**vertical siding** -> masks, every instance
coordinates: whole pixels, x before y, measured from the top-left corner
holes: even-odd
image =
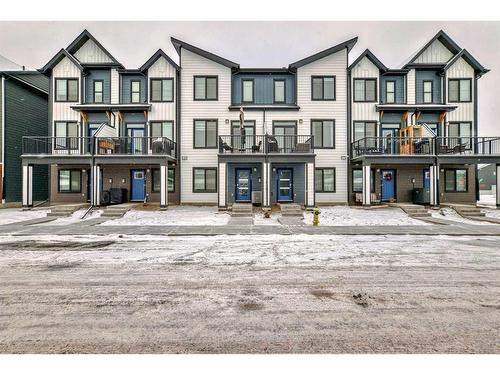
[[[131,100],[131,80],[141,80],[141,98],[140,102],[144,104],[147,100],[147,81],[146,77],[142,75],[128,74],[122,74],[121,77],[120,84],[121,98],[120,102],[124,104],[130,104]]]
[[[162,120],[176,121],[176,92],[175,88],[177,84],[176,79],[176,70],[164,57],[160,57],[148,70],[147,76],[148,80],[148,86],[150,91],[150,78],[174,78],[174,102],[163,103],[151,102],[151,110],[149,113],[149,121]],[[147,93],[149,98],[150,92]]]
[[[114,104],[118,104],[120,99],[119,98],[119,74],[117,70],[115,69],[111,69],[111,82],[110,87],[111,85],[110,91],[111,89],[111,103]]]
[[[379,70],[368,58],[364,57],[351,71],[352,81],[351,89],[352,101],[352,121],[361,120],[365,120],[378,121],[379,116],[376,110],[376,106],[377,102],[373,103],[360,103],[354,102],[354,78],[377,78],[377,86],[376,90],[378,99],[380,90],[379,89],[380,82],[379,75]]]
[[[94,80],[103,80],[103,103],[110,103],[111,99],[111,73],[109,69],[93,69],[88,71],[84,79],[85,83],[85,103],[94,103]]]
[[[442,92],[441,88],[442,80],[439,75],[437,70],[416,70],[416,80],[415,78],[416,86],[416,104],[423,104],[423,81],[433,81],[433,88],[432,86],[433,94],[432,103],[441,103],[441,92]]]
[[[449,61],[453,56],[453,55],[439,40],[435,40],[415,61],[415,63],[424,64],[431,64],[435,63],[439,64],[443,64]]]
[[[457,109],[448,113],[446,121],[448,122],[459,121],[467,121],[474,122],[474,71],[472,67],[462,58],[460,58],[449,68],[446,75],[447,79],[454,78],[472,78],[471,85],[471,97],[472,101],[467,103],[451,103],[452,105],[456,105]],[[473,128],[474,130],[474,123]]]
[[[395,81],[395,90],[396,88],[395,103],[398,104],[405,104],[405,76],[399,76],[393,75],[395,76],[380,76],[380,103],[382,104],[386,103],[386,81]]]
[[[3,78],[4,77],[0,76],[0,165],[3,161],[3,148],[2,150],[3,144],[3,124],[2,120],[3,112],[3,91],[2,93],[3,87]],[[2,182],[1,178],[2,176],[2,172],[0,169],[0,185]],[[0,201],[2,198],[1,192],[2,190],[1,184],[0,187]]]
[[[406,92],[407,96],[407,103],[410,104],[415,104],[415,69],[410,69],[410,70],[407,74],[407,88]]]
[[[75,52],[74,55],[81,63],[109,63],[113,62],[101,48],[97,46],[93,40],[89,39],[87,42],[82,45],[82,47]]]
[[[55,66],[52,72],[52,98],[48,99],[52,101],[52,117],[54,121],[79,121],[79,116],[77,112],[70,108],[74,103],[55,102],[56,89],[55,84],[55,78],[78,78],[79,97],[81,94],[81,76],[80,71],[75,64],[66,57]],[[83,98],[79,98],[80,103]]]
[[[242,80],[248,78],[254,80],[254,104],[273,104],[274,98],[274,79],[280,79],[285,80],[285,104],[293,104],[295,101],[295,82],[294,75],[290,74],[255,74],[247,73],[245,74],[237,74],[233,76],[233,84],[232,101],[234,105],[241,104],[242,98]]]

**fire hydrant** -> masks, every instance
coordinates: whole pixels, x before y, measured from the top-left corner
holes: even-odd
[[[320,212],[318,208],[314,208],[313,211],[313,226],[318,226],[319,224],[319,218]]]

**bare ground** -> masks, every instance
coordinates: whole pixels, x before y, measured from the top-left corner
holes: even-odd
[[[83,238],[0,238],[0,352],[5,353],[394,353],[500,353],[500,238],[483,239],[470,237],[314,236],[296,236],[148,237],[120,238],[87,237]]]

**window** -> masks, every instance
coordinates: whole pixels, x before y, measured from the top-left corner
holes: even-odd
[[[275,79],[273,84],[274,84],[273,94],[274,100],[273,98],[274,103],[285,103],[285,91],[286,85],[285,80],[281,80]]]
[[[240,123],[239,121],[232,121],[231,126],[232,143],[231,147],[239,149],[242,148],[250,148],[255,145],[255,121],[244,121],[244,129],[245,135],[244,144],[242,141]]]
[[[55,139],[55,149],[78,149],[78,126],[76,122],[61,122],[57,121],[59,122],[55,122],[55,127],[54,131]]]
[[[426,103],[432,103],[433,101],[433,81],[423,81],[423,102]]]
[[[217,120],[194,120],[194,148],[216,148],[217,144]]]
[[[354,141],[357,141],[364,138],[371,137],[376,137],[376,123],[374,122],[354,122]]]
[[[81,193],[81,170],[59,170],[58,183],[58,191],[61,193]]]
[[[94,92],[94,103],[103,103],[103,80],[94,80],[93,84]]]
[[[173,90],[173,78],[160,79],[151,79],[151,102],[172,102],[174,97]]]
[[[218,96],[218,76],[194,76],[194,100],[217,100]]]
[[[386,103],[395,103],[395,86],[396,82],[394,81],[386,81]]]
[[[467,192],[468,178],[467,169],[445,169],[445,192]]]
[[[352,172],[352,188],[353,192],[356,192],[361,193],[363,189],[363,171],[360,169],[353,169]],[[371,192],[375,192],[375,169],[371,169]]]
[[[335,76],[312,76],[312,100],[335,100]]]
[[[152,169],[152,192],[160,192],[161,190],[161,174],[160,169],[156,168],[157,169]],[[168,169],[167,184],[168,192],[171,193],[175,192],[175,170],[171,168]]]
[[[141,99],[141,81],[139,80],[132,80],[131,83],[131,103],[140,103]]]
[[[283,149],[287,151],[291,151],[295,147],[296,143],[297,137],[295,136],[297,132],[296,127],[296,123],[293,121],[273,121],[273,134],[275,137],[278,144],[278,149]]]
[[[371,78],[367,79],[354,79],[354,102],[375,102],[377,99],[376,91],[377,81],[375,78]]]
[[[217,192],[217,168],[193,168],[193,193],[212,193]]]
[[[56,96],[55,101],[60,102],[78,102],[78,79],[74,78],[75,79],[66,79],[56,78],[55,80],[56,92]]]
[[[452,123],[450,121],[448,128],[448,137],[450,137],[448,140],[450,146],[454,147],[460,144],[465,144],[469,150],[471,145],[472,127],[472,123],[468,122]]]
[[[242,102],[245,103],[253,103],[254,99],[254,80],[252,79],[246,79],[242,80]]]
[[[315,168],[315,192],[335,192],[335,168]]]
[[[174,125],[173,121],[163,121],[161,122],[151,122],[151,137],[165,137],[171,140],[175,139],[174,138]]]
[[[471,78],[467,79],[449,79],[449,90],[448,96],[449,102],[471,102]]]
[[[314,137],[314,148],[335,148],[335,120],[311,120],[311,132]]]

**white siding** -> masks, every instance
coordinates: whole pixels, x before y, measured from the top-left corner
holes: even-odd
[[[454,56],[439,40],[435,40],[429,47],[425,49],[421,55],[413,63],[424,64],[434,64],[432,63],[442,64],[447,62]]]
[[[176,94],[175,88],[177,84],[176,79],[176,70],[164,57],[160,57],[148,70],[148,87],[150,91],[150,78],[174,78],[174,102],[163,103],[151,102],[151,110],[149,114],[149,121],[164,120],[168,120],[175,121],[176,114],[175,110]],[[148,91],[148,98],[150,94]]]
[[[407,94],[407,103],[410,104],[415,104],[416,97],[416,80],[415,69],[410,69],[410,70],[407,74],[407,82],[406,80],[407,86],[406,92]]]
[[[378,122],[379,118],[379,114],[376,110],[376,106],[377,102],[366,103],[354,102],[354,78],[377,78],[377,100],[379,100],[379,87],[380,83],[379,70],[368,58],[364,57],[351,71],[352,81],[351,89],[352,103],[352,120],[355,121],[359,120],[376,121]]]
[[[52,116],[54,121],[79,121],[79,113],[70,108],[75,103],[55,102],[56,89],[55,84],[55,78],[78,78],[78,84],[79,96],[81,96],[81,76],[80,71],[75,64],[66,57],[65,56],[54,68],[52,72],[52,81],[53,93],[52,97],[53,111]]]
[[[231,101],[231,69],[186,50],[182,48],[181,55],[181,82],[182,86],[181,95],[181,153],[182,157],[181,164],[181,203],[208,203],[217,204],[218,200],[217,193],[192,193],[192,167],[217,167],[218,161],[218,149],[193,149],[193,119],[218,119],[218,134],[230,134],[230,125],[225,123],[225,120],[238,120],[238,112],[229,112],[228,107]],[[218,75],[218,101],[193,101],[193,79],[194,75]]]
[[[111,69],[111,103],[114,104],[118,104],[119,102],[119,81],[120,79],[118,71],[115,69]]]
[[[108,56],[93,40],[90,39],[82,45],[82,47],[75,52],[74,55],[81,63],[107,63],[114,62]]]
[[[471,78],[471,97],[472,101],[465,103],[449,103],[457,106],[457,109],[448,113],[446,121],[448,122],[461,121],[467,121],[474,122],[474,70],[463,58],[459,58],[447,71],[446,75],[447,79],[454,78]],[[448,90],[448,84],[446,89]],[[474,130],[474,123],[473,128]]]

